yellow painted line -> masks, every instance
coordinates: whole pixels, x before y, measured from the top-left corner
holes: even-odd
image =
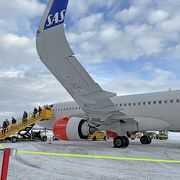
[[[2,149],[0,150],[5,149],[4,145],[0,144],[0,149]]]
[[[83,158],[100,159],[109,159],[113,160],[130,161],[142,161],[149,162],[166,163],[180,163],[180,160],[171,160],[159,159],[143,158],[134,158],[128,157],[112,156],[93,155],[77,154],[67,154],[51,152],[45,152],[31,151],[21,150],[17,150],[17,153],[25,154],[38,155],[49,155],[53,156],[70,157],[78,157]]]

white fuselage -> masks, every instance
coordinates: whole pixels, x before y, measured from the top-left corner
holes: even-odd
[[[164,130],[164,129],[172,131],[180,131],[180,90],[176,91],[172,91],[155,93],[139,94],[135,95],[119,96],[113,97],[112,100],[113,102],[119,110],[129,116],[135,119],[139,125],[138,129],[142,131],[145,130]],[[47,128],[52,128],[53,124],[56,119],[72,116],[78,116],[83,117],[85,114],[78,104],[75,102],[66,102],[62,103],[54,104],[52,108],[53,110],[53,117],[52,121],[46,121],[39,124]]]

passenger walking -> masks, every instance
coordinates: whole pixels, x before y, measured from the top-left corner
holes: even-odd
[[[6,130],[7,132],[10,124],[10,123],[7,118],[6,120],[6,124],[7,128],[6,126]]]
[[[40,116],[42,112],[42,109],[39,105],[38,112],[39,112],[39,116]]]
[[[35,118],[38,112],[37,108],[34,108],[33,115],[34,119]]]
[[[24,111],[23,116],[22,123],[23,121],[23,123],[27,121],[28,115],[26,111]]]
[[[10,124],[7,118],[6,121],[7,126]]]
[[[16,124],[17,121],[16,120],[13,116],[12,118],[12,124]]]
[[[7,126],[7,122],[5,120],[3,123],[2,129],[3,127],[2,134],[5,134]]]

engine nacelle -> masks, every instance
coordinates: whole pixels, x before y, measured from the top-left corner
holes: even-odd
[[[66,140],[80,140],[87,139],[90,133],[90,126],[89,126],[87,121],[81,118],[77,117],[64,117],[66,118],[57,119],[54,124],[53,127],[53,131],[54,135],[57,139]]]

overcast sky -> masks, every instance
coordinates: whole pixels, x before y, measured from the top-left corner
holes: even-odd
[[[70,0],[65,21],[65,29],[67,38],[73,50],[80,61],[86,69],[100,86],[104,89],[110,91],[115,92],[119,95],[160,91],[165,91],[169,89],[180,89],[180,0],[164,0],[162,1],[148,0]],[[71,98],[61,85],[51,74],[41,62],[38,57],[35,45],[35,37],[38,23],[48,0],[0,0],[0,119],[3,120],[8,117],[21,115],[24,110],[31,111],[35,106],[71,100]]]

